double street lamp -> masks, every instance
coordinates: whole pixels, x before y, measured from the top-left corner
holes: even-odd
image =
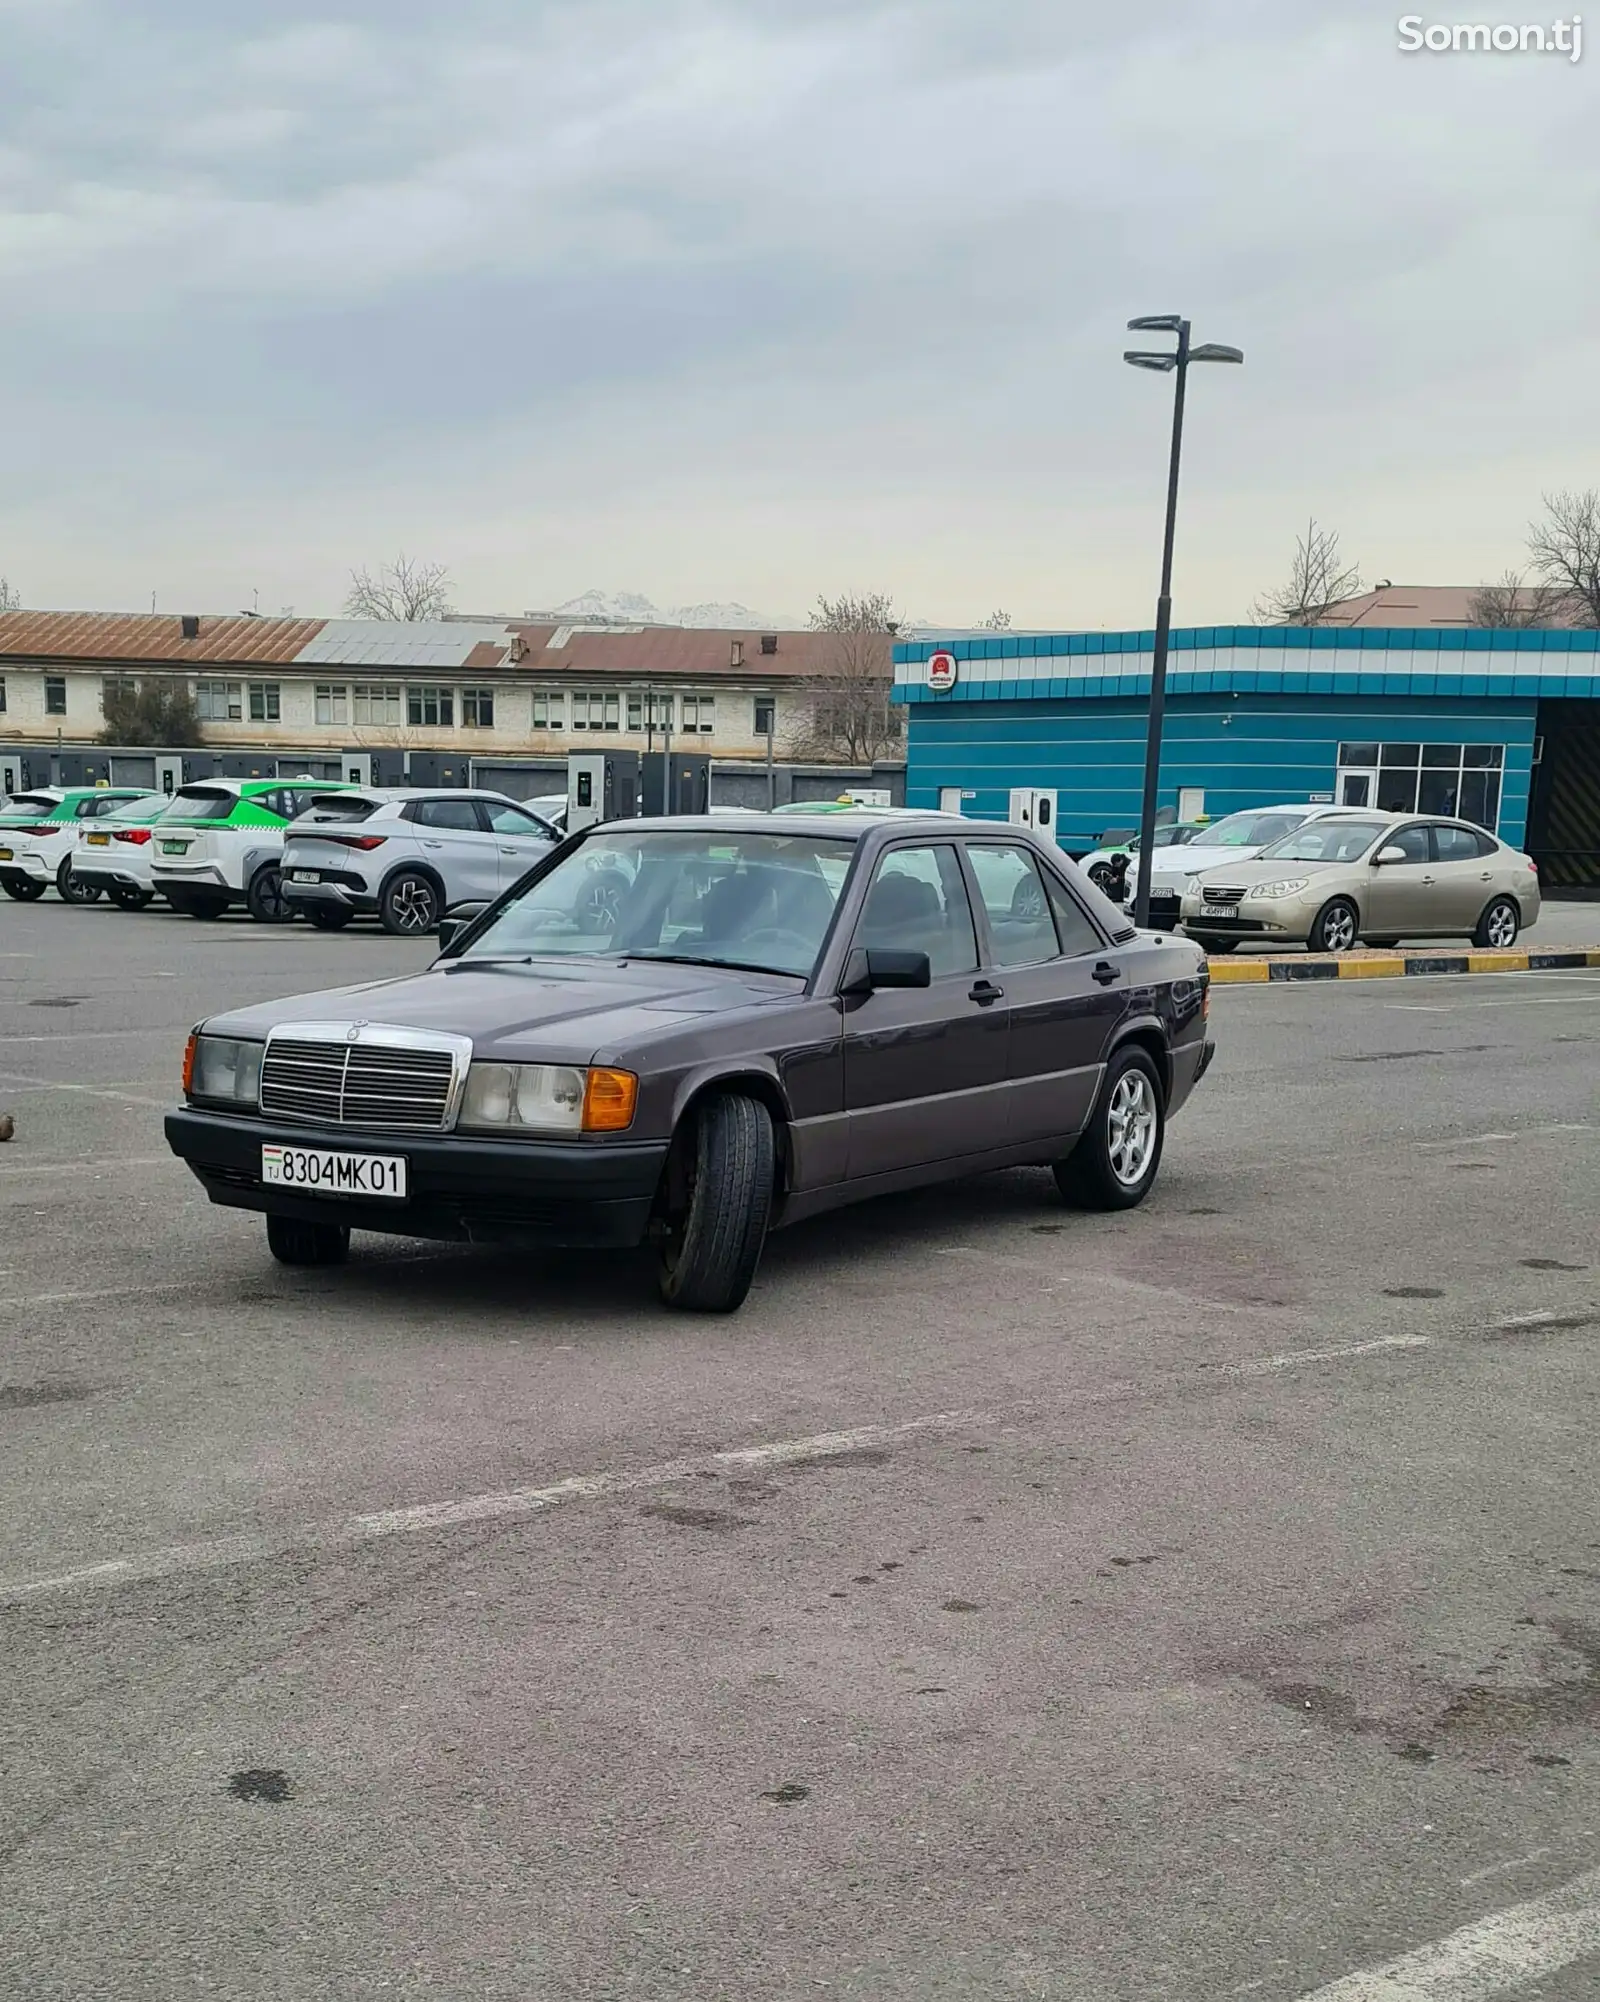
[[[1212,343],[1190,347],[1191,322],[1175,314],[1139,317],[1127,323],[1130,331],[1174,334],[1177,348],[1171,351],[1126,351],[1123,359],[1135,367],[1176,374],[1160,592],[1157,605],[1134,909],[1135,923],[1141,927],[1148,925],[1170,627],[1171,583],[1180,459],[1187,371],[1191,362],[1244,362],[1242,349]]]

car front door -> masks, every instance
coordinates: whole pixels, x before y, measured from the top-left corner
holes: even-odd
[[[964,845],[985,935],[981,948],[986,972],[1004,991],[1009,1020],[1007,1055],[1007,1142],[1016,1145],[1057,1138],[1067,1141],[1088,1122],[1112,1030],[1127,1006],[1128,986],[1118,957],[1063,885],[1021,844],[974,840]]]
[[[852,937],[852,946],[927,952],[932,978],[927,989],[887,989],[841,1001],[845,1103],[848,1121],[847,1179],[858,1181],[956,1162],[1004,1146],[1007,1021],[1003,999],[980,971],[975,924],[964,875],[954,842],[895,847],[880,857]]]
[[[418,857],[436,873],[443,883],[446,909],[465,903],[493,901],[501,886],[499,846],[483,815],[480,803],[471,799],[433,797],[416,802],[407,816],[416,824]]]
[[[551,835],[535,817],[512,803],[486,799],[479,802],[496,841],[499,883],[502,889],[511,887],[538,862],[550,854],[553,843]]]
[[[1435,898],[1437,886],[1430,836],[1426,823],[1416,822],[1393,828],[1379,839],[1371,853],[1367,893],[1367,911],[1364,929],[1369,933],[1400,937],[1421,935],[1444,928],[1438,916]],[[1393,849],[1400,849],[1403,859],[1380,863],[1377,858]]]

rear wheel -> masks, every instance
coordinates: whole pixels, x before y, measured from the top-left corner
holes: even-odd
[[[1164,1093],[1153,1058],[1139,1045],[1126,1045],[1113,1056],[1088,1125],[1071,1155],[1053,1167],[1057,1186],[1064,1199],[1076,1207],[1119,1211],[1141,1203],[1156,1179],[1164,1142],[1165,1114]]]
[[[228,909],[228,899],[216,893],[202,891],[169,889],[165,893],[170,907],[177,913],[204,920],[216,920]]]
[[[313,928],[329,932],[341,930],[349,924],[352,914],[348,909],[339,906],[311,905],[302,907],[304,914]]]
[[[702,1101],[679,1132],[667,1167],[664,1200],[667,1233],[661,1247],[658,1284],[664,1302],[682,1311],[730,1313],[743,1304],[758,1266],[769,1223],[776,1173],[776,1141],[771,1116],[760,1101],[740,1093],[724,1093]]]
[[[1323,907],[1311,925],[1307,940],[1308,950],[1319,953],[1337,953],[1350,950],[1356,943],[1359,921],[1359,915],[1354,904],[1344,898],[1333,898]]]
[[[154,891],[117,884],[111,886],[108,893],[112,902],[122,910],[136,912],[146,909],[154,900]]]
[[[266,924],[280,925],[292,922],[296,914],[295,908],[284,895],[280,868],[268,863],[258,870],[250,882],[246,896],[246,904],[252,918]]]
[[[413,936],[428,933],[436,928],[441,912],[441,899],[433,881],[416,871],[401,871],[386,884],[380,898],[378,916],[385,931],[393,935]]]
[[[1395,949],[1399,946],[1400,940],[1398,936],[1384,936],[1380,937],[1367,935],[1364,942],[1369,946],[1378,949],[1388,950]]]
[[[0,888],[13,900],[27,902],[36,901],[45,894],[45,885],[20,876],[0,877]]]
[[[84,882],[73,874],[70,856],[65,856],[58,867],[55,879],[56,889],[63,900],[76,905],[86,905],[98,902],[103,892],[98,885]]]
[[[292,1266],[332,1266],[344,1263],[348,1255],[350,1231],[347,1226],[334,1223],[312,1222],[268,1213],[266,1224],[269,1251],[278,1262]]]
[[[1506,950],[1514,946],[1521,927],[1519,908],[1510,897],[1502,897],[1494,900],[1483,913],[1472,936],[1473,945],[1483,949]]]

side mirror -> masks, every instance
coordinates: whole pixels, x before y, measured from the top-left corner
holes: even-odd
[[[1409,859],[1405,850],[1396,844],[1388,844],[1381,849],[1375,859],[1375,866],[1386,866],[1405,862]]]
[[[446,951],[467,929],[487,907],[486,902],[464,904],[451,914],[439,920],[436,929],[440,953]]]
[[[840,993],[846,997],[866,996],[881,989],[904,989],[927,988],[931,983],[931,968],[929,956],[926,952],[856,947],[849,954]]]

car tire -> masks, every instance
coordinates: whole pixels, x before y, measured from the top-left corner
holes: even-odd
[[[1381,937],[1366,935],[1363,942],[1370,947],[1383,950],[1390,950],[1397,949],[1400,943],[1399,935],[1385,935]]]
[[[322,905],[302,906],[303,913],[312,927],[321,931],[333,932],[342,930],[351,922],[352,912],[343,907]]]
[[[6,895],[16,901],[27,902],[38,901],[45,893],[46,885],[21,877],[8,877],[0,881],[0,887]]]
[[[437,887],[431,878],[418,871],[402,870],[386,883],[379,899],[378,916],[384,930],[394,936],[419,936],[435,931],[442,911],[442,901]]]
[[[1185,934],[1209,956],[1217,956],[1229,954],[1238,950],[1242,941],[1233,938],[1205,936],[1190,932]]]
[[[177,898],[168,892],[168,901],[172,908],[181,914],[205,921],[213,921],[221,917],[228,908],[228,899],[223,896],[192,892],[183,893]]]
[[[348,1257],[350,1234],[349,1227],[335,1223],[312,1222],[269,1213],[266,1218],[268,1247],[274,1259],[285,1265],[301,1267],[342,1265]]]
[[[73,874],[70,856],[65,856],[56,870],[55,885],[58,893],[64,901],[81,907],[100,901],[102,891],[98,885],[82,883]]]
[[[1353,949],[1359,936],[1360,920],[1356,906],[1348,898],[1333,898],[1319,911],[1308,932],[1307,950],[1316,953],[1338,953]]]
[[[1154,1060],[1141,1045],[1127,1043],[1113,1054],[1088,1124],[1070,1156],[1055,1164],[1053,1171],[1060,1194],[1073,1207],[1106,1211],[1129,1209],[1142,1202],[1156,1179],[1164,1146],[1165,1126],[1165,1094]]]
[[[1483,913],[1472,935],[1472,944],[1479,949],[1506,951],[1514,946],[1521,929],[1521,909],[1510,896],[1502,896],[1493,900]]]
[[[120,885],[112,885],[108,892],[111,901],[120,909],[131,912],[139,912],[147,909],[154,900],[154,891]]]
[[[280,868],[269,863],[260,868],[251,879],[246,894],[246,905],[252,919],[263,924],[281,925],[293,922],[297,912],[284,894]]]
[[[777,1152],[772,1117],[760,1100],[731,1091],[702,1100],[679,1130],[668,1165],[664,1192],[668,1236],[661,1246],[658,1279],[661,1298],[676,1310],[705,1313],[731,1313],[743,1303],[757,1270],[769,1223],[775,1183]]]

